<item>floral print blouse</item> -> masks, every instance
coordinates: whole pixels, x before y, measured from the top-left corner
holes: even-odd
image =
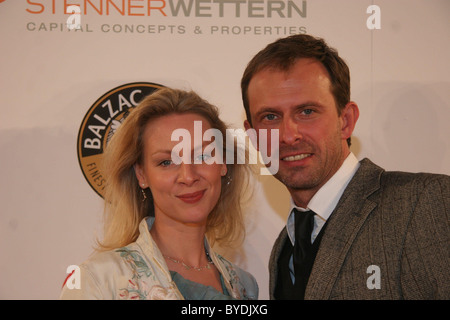
[[[80,299],[90,300],[95,299],[128,299],[151,300],[176,300],[189,299],[193,297],[183,297],[172,276],[161,253],[149,232],[154,221],[154,217],[147,217],[141,221],[139,227],[140,235],[136,241],[124,247],[109,251],[96,253],[80,265],[80,288],[70,289],[64,284],[60,298],[69,300]],[[205,238],[205,246],[213,262],[219,271],[227,292],[233,299],[258,299],[258,288],[255,278],[250,274],[228,261],[220,255],[213,252]]]

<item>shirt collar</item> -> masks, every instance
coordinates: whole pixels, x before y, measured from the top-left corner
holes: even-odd
[[[293,210],[294,208],[300,211],[306,211],[311,210],[315,212],[322,220],[326,221],[334,210],[339,200],[348,184],[358,169],[360,164],[354,154],[350,153],[336,173],[317,191],[308,204],[306,208],[296,206],[292,198],[290,202],[291,203],[287,225],[288,234],[292,241],[294,237],[294,219]]]

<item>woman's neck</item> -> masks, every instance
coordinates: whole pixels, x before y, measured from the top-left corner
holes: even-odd
[[[155,220],[150,232],[159,249],[163,255],[183,261],[186,264],[192,266],[200,266],[206,264],[208,262],[205,252],[204,240],[205,234],[205,226],[203,225],[184,224],[179,222],[174,222],[168,223],[155,218]]]

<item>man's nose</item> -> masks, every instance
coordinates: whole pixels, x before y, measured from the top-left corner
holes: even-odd
[[[289,145],[295,144],[297,142],[302,139],[302,135],[301,133],[299,124],[297,123],[292,119],[288,118],[284,118],[282,123],[279,129],[280,141],[281,143]]]

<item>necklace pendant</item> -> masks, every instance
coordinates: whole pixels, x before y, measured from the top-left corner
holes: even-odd
[[[176,259],[172,257],[164,255],[162,256],[169,260],[175,263],[180,264],[186,270],[190,270],[201,271],[205,269],[211,269],[211,266],[209,265],[213,264],[213,262],[210,258],[208,253],[207,255],[208,259],[208,264],[204,266],[193,266],[187,265],[184,261]]]
[[[188,265],[183,262],[181,262],[182,266],[187,270],[190,270],[192,267]]]

